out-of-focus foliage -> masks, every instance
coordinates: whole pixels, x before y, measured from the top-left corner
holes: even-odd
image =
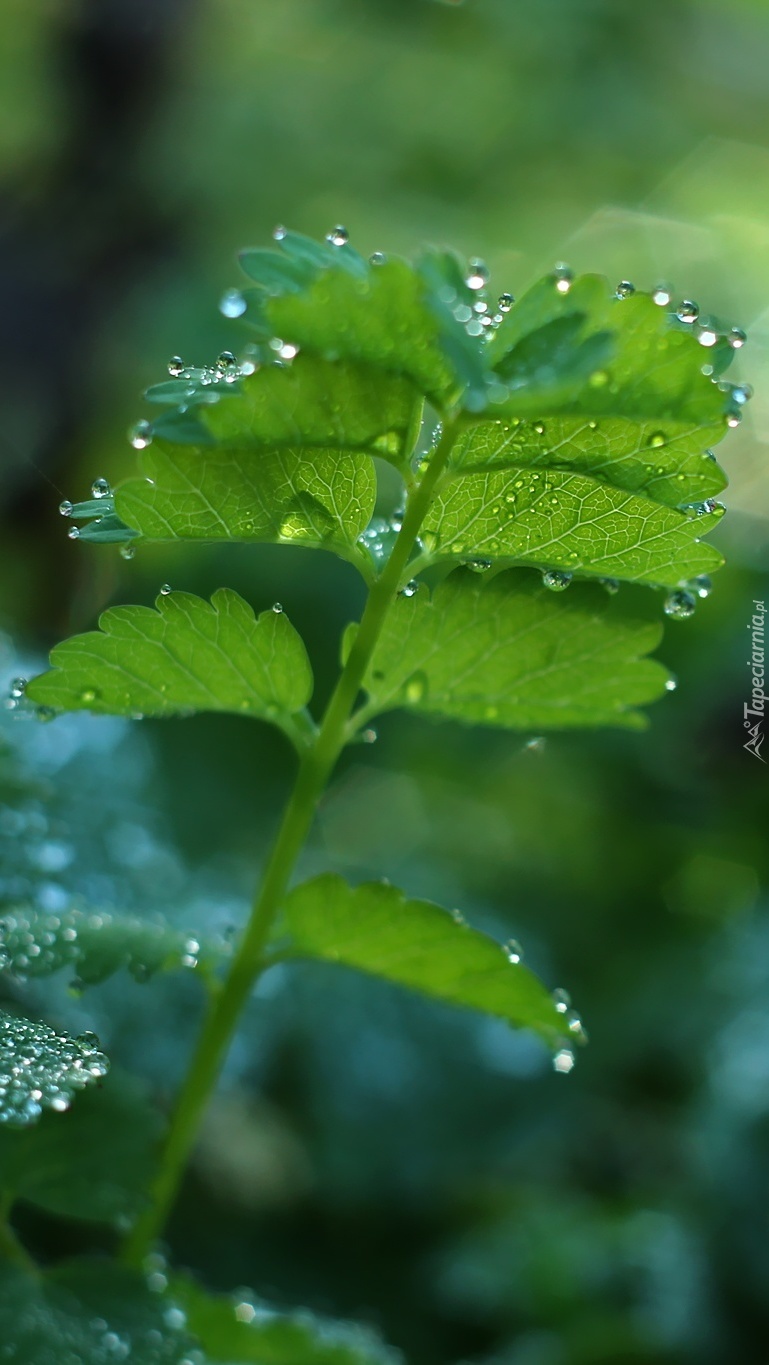
[[[497,1024],[404,997],[395,988],[308,963],[272,967],[251,1008],[169,1237],[174,1251],[215,1288],[246,1282],[285,1305],[305,1301],[323,1314],[371,1316],[391,1340],[427,1364],[493,1358],[508,1365],[764,1365],[767,1330],[764,1195],[769,1171],[766,774],[741,747],[748,617],[767,589],[767,310],[769,306],[769,14],[758,0],[513,4],[508,0],[354,0],[55,5],[12,0],[0,12],[2,204],[2,625],[22,643],[28,666],[7,658],[5,678],[39,667],[47,647],[115,601],[152,600],[161,582],[205,596],[228,580],[250,601],[283,601],[312,655],[323,694],[337,664],[332,644],[358,605],[356,574],[330,558],[308,581],[303,551],[222,547],[193,562],[182,550],[144,548],[129,565],[116,552],[68,546],[55,507],[103,472],[135,465],[122,431],[140,414],[135,395],[183,344],[198,365],[230,343],[210,301],[238,278],[222,264],[242,241],[262,242],[277,220],[316,234],[342,221],[362,251],[449,239],[485,258],[513,293],[559,259],[649,287],[661,279],[750,332],[738,364],[757,389],[730,456],[732,512],[715,534],[731,564],[692,620],[670,623],[665,651],[680,684],[643,735],[570,736],[527,750],[515,739],[384,717],[377,745],[352,755],[325,803],[304,873],[332,865],[353,882],[385,872],[410,893],[464,906],[473,923],[523,942],[527,961],[550,982],[569,980],[592,1035],[569,1078],[552,1075],[538,1046]],[[31,898],[49,914],[76,903],[166,915],[187,934],[239,924],[286,785],[283,739],[225,716],[196,718],[187,728],[73,716],[42,726],[8,717],[3,729],[27,766],[3,759],[2,872],[5,901]],[[26,1010],[74,1033],[94,1028],[107,1051],[166,1100],[185,1061],[201,1001],[193,968],[169,978],[153,996],[123,973],[82,996],[67,994],[64,977],[1,988]],[[82,1229],[27,1205],[16,1216],[28,1244],[49,1258],[84,1249]],[[55,1123],[76,1122],[85,1094]]]

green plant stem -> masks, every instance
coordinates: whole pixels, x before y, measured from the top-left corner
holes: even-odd
[[[138,1266],[162,1230],[175,1198],[202,1116],[212,1093],[242,1011],[264,964],[263,952],[320,799],[341,752],[349,738],[348,725],[364,677],[387,616],[401,584],[423,520],[457,434],[458,419],[448,422],[423,476],[409,495],[402,526],[381,576],[374,581],[351,650],[327,706],[314,743],[304,753],[247,927],[226,977],[212,999],[168,1129],[149,1206],[126,1241],[123,1256],[128,1263]]]

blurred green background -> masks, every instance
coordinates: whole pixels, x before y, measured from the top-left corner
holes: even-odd
[[[679,691],[654,709],[647,733],[552,736],[541,751],[516,738],[386,717],[376,745],[349,753],[326,800],[303,867],[379,876],[463,910],[475,924],[521,940],[532,966],[573,993],[593,1039],[570,1077],[557,1076],[529,1038],[328,969],[274,969],[253,1000],[168,1237],[174,1255],[220,1289],[248,1283],[277,1300],[370,1319],[421,1365],[461,1360],[511,1365],[765,1365],[769,1356],[769,864],[767,767],[743,751],[742,706],[748,695],[745,632],[755,598],[766,600],[769,542],[769,6],[762,0],[465,0],[6,0],[0,11],[0,488],[3,681],[34,664],[66,631],[87,628],[110,600],[151,601],[161,581],[202,593],[228,582],[260,609],[279,598],[308,642],[323,699],[335,674],[338,632],[361,604],[352,569],[306,550],[142,552],[128,565],[114,551],[69,545],[56,506],[105,474],[113,483],[133,468],[125,428],[143,412],[138,395],[175,352],[200,365],[241,336],[215,308],[222,290],[237,282],[236,248],[265,241],[277,220],[317,236],[342,221],[359,249],[409,252],[427,238],[487,259],[500,290],[517,292],[557,258],[650,288],[659,278],[750,332],[741,371],[758,389],[747,418],[721,452],[733,481],[719,537],[730,563],[692,621],[670,623],[661,655],[678,673]],[[33,895],[51,908],[75,894],[115,906],[165,908],[187,925],[238,923],[291,776],[291,758],[268,730],[225,717],[133,725],[71,717],[46,727],[2,720],[2,895]],[[122,980],[76,998],[62,985],[22,999],[56,1021],[96,1028],[110,1052],[166,1102],[185,1059],[200,1002],[195,981],[144,987]],[[100,1233],[26,1211],[19,1213],[25,1236],[46,1257],[92,1245]]]

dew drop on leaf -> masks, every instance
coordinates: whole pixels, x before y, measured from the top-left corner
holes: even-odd
[[[152,432],[151,425],[147,420],[143,419],[136,423],[129,429],[128,438],[130,443],[134,449],[140,450],[144,449],[150,445],[152,440]]]
[[[184,364],[182,357],[178,356],[173,356],[169,361],[167,366],[168,372],[171,377],[178,377],[183,374]]]
[[[120,555],[124,560],[129,561],[133,559],[135,554],[135,546],[129,543],[121,546],[119,551]]]
[[[554,592],[560,592],[565,590],[572,583],[573,574],[559,570],[545,570],[542,575],[542,580],[545,587]]]
[[[689,299],[682,301],[677,310],[676,315],[679,321],[686,324],[693,324],[697,319],[699,315],[699,308],[697,304]]]
[[[687,619],[693,615],[696,607],[696,598],[688,591],[684,589],[678,589],[669,594],[664,603],[664,613],[674,619]]]
[[[513,295],[509,293],[502,293],[498,300],[498,308],[501,313],[506,313],[510,311],[515,301]]]
[[[629,281],[623,280],[619,282],[616,288],[616,297],[619,299],[624,299],[635,293],[635,286]]]
[[[570,291],[574,277],[573,271],[565,263],[559,263],[554,267],[553,276],[556,290],[562,294],[566,294]]]
[[[652,300],[657,306],[664,307],[668,306],[671,301],[671,290],[665,285],[657,285],[652,294]]]
[[[575,1063],[574,1053],[568,1048],[561,1048],[555,1054],[553,1058],[553,1069],[560,1074],[568,1074],[573,1070]]]
[[[67,533],[69,538],[73,540],[78,539],[80,535],[80,531],[78,527],[74,526]]]
[[[91,487],[91,493],[93,498],[97,500],[110,497],[112,492],[109,482],[105,478],[101,477],[94,480]]]
[[[416,580],[410,580],[399,592],[398,596],[409,598],[415,596],[420,586]]]
[[[369,259],[371,266],[380,266],[386,263],[386,254],[380,251],[375,251],[370,255]]]
[[[165,597],[171,594],[172,590],[171,585],[167,583],[165,583],[160,586],[159,592],[161,596]]]
[[[734,327],[730,331],[727,338],[730,346],[734,349],[739,349],[743,347],[747,340],[747,336],[744,330],[738,327]]]
[[[284,609],[280,602],[275,602],[272,607],[272,611],[277,615],[282,614]]]
[[[647,445],[653,448],[658,448],[664,445],[666,440],[665,433],[658,431],[651,434],[648,438]]]
[[[242,316],[245,312],[247,308],[247,303],[245,298],[239,290],[231,287],[222,294],[219,304],[219,310],[225,317],[233,319]]]
[[[341,247],[345,245],[349,242],[349,231],[344,225],[338,224],[325,236],[328,243],[336,247]]]
[[[488,283],[489,277],[489,270],[485,263],[480,258],[472,258],[469,262],[469,269],[465,281],[468,288],[474,291],[480,290]]]

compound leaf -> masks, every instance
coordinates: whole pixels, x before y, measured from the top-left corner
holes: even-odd
[[[712,380],[713,373],[721,372],[732,355],[728,340],[711,330],[680,322],[678,314],[656,304],[652,296],[641,292],[619,297],[601,276],[582,276],[571,284],[556,273],[538,281],[504,318],[488,346],[487,360],[509,391],[501,406],[506,415],[545,420],[549,413],[574,413],[596,418],[619,415],[637,421],[678,421],[715,428],[724,435],[727,415],[736,409],[730,384],[721,389]],[[714,338],[712,345],[697,344]]]
[[[152,422],[152,433],[174,442],[216,447],[254,455],[275,448],[328,448],[366,452],[400,463],[407,453],[418,394],[411,382],[398,374],[387,374],[355,359],[335,362],[304,352],[287,363],[281,363],[269,347],[260,360],[243,362],[248,374],[235,361],[231,373],[220,369],[192,371],[194,378],[173,380],[151,388],[146,395],[151,402],[171,404],[173,409]]]
[[[158,972],[200,968],[204,972],[211,972],[229,955],[230,947],[225,942],[201,939],[160,919],[152,919],[100,910],[87,910],[75,907],[53,914],[32,906],[14,906],[4,910],[0,919],[0,971],[9,971],[22,980],[45,977],[65,968],[72,970],[81,986],[99,983],[125,967],[137,981],[145,981]]]
[[[625,417],[604,418],[600,422],[572,416],[553,416],[545,422],[514,419],[479,422],[463,432],[453,448],[451,458],[451,472],[476,473],[505,470],[556,470],[583,474],[615,488],[641,494],[656,502],[670,507],[700,503],[717,495],[726,485],[726,477],[710,450],[702,450],[707,441],[720,439],[721,428],[705,428],[680,421],[666,421],[663,431],[658,421],[635,422]]]
[[[390,373],[405,376],[441,410],[453,404],[470,383],[483,384],[480,338],[467,334],[463,313],[456,317],[457,307],[472,318],[471,304],[478,297],[466,284],[466,268],[449,253],[426,253],[416,269],[402,259],[377,257],[369,264],[346,244],[319,244],[292,233],[285,233],[272,251],[243,251],[240,264],[260,288],[247,292],[245,319],[264,342],[276,336],[326,359],[362,361]]]
[[[248,451],[180,445],[158,440],[143,454],[142,465],[146,478],[126,481],[115,493],[119,514],[136,534],[153,541],[179,540],[292,543],[329,549],[357,563],[363,559],[356,541],[373,513],[376,494],[376,475],[370,457],[350,452],[320,449],[307,452],[288,448],[266,451],[256,456]]]
[[[207,1360],[235,1365],[298,1365],[399,1365],[400,1353],[384,1344],[371,1328],[355,1323],[321,1318],[307,1310],[279,1311],[252,1295],[242,1292],[230,1299],[211,1296],[188,1278],[176,1277],[171,1282],[171,1292],[186,1314],[188,1326],[200,1343]]]
[[[110,1064],[100,1049],[98,1039],[92,1034],[84,1034],[76,1038],[58,1032],[44,1024],[0,1011],[0,1126],[25,1127],[37,1122],[46,1108],[60,1113],[66,1110],[75,1094],[107,1073]]]
[[[539,980],[518,960],[511,959],[500,943],[468,926],[434,903],[408,899],[402,891],[385,883],[369,883],[353,888],[337,875],[324,874],[290,891],[285,904],[285,920],[293,946],[299,953],[357,969],[455,1004],[475,1008],[536,1032],[552,1046],[560,1046],[568,1027],[556,1002]]]
[[[100,617],[100,631],[76,636],[54,648],[51,657],[52,669],[29,682],[27,694],[34,702],[60,710],[84,709],[104,714],[168,716],[200,711],[223,711],[269,719],[291,733],[292,717],[307,704],[313,679],[303,643],[282,611],[266,611],[256,618],[251,607],[233,590],[221,589],[214,592],[211,603],[187,593],[175,592],[157,597],[156,610],[141,606],[112,607]]]
[[[718,509],[694,516],[581,474],[559,469],[539,470],[513,467],[469,474],[446,483],[433,501],[421,530],[427,560],[489,558],[502,563],[530,564],[547,569],[674,587],[685,580],[717,570],[724,560],[716,548],[700,542],[700,535],[716,526],[721,514]]]
[[[57,1216],[124,1225],[142,1209],[154,1167],[155,1149],[162,1128],[159,1117],[138,1080],[113,1071],[104,1085],[86,1092],[67,1114],[45,1114],[34,1129],[21,1131],[0,1130],[0,1168],[3,1193],[6,1198],[22,1199]]]
[[[183,1326],[183,1314],[158,1295],[151,1293],[142,1277],[108,1260],[80,1260],[62,1264],[42,1275],[34,1275],[6,1262],[0,1264],[0,1335],[2,1359],[12,1365],[105,1365],[105,1361],[126,1360],[132,1365],[180,1365],[194,1344]]]
[[[368,696],[367,715],[400,706],[428,715],[519,730],[535,730],[602,725],[640,728],[646,720],[634,707],[654,700],[664,692],[669,675],[661,664],[643,657],[661,640],[661,625],[636,618],[599,586],[574,583],[566,592],[554,594],[532,576],[511,569],[489,579],[462,568],[438,585],[431,596],[424,586],[412,597],[399,596],[387,622],[363,683]]]

